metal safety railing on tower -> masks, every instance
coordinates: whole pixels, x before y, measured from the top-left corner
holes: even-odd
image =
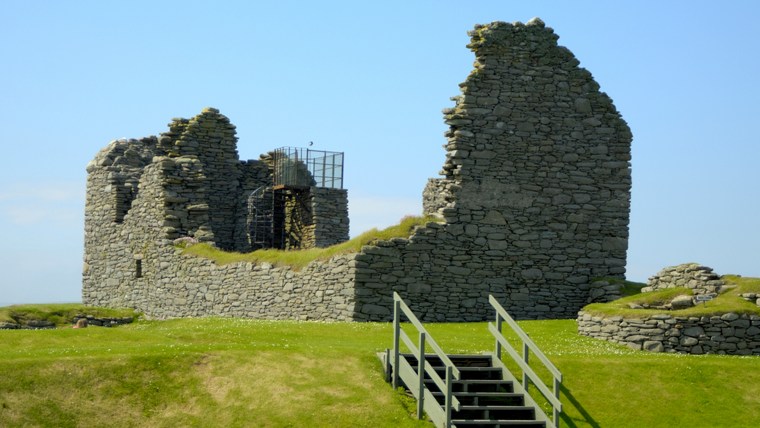
[[[343,188],[344,152],[333,152],[293,147],[281,147],[272,151],[273,180],[275,187],[315,187],[339,189]]]

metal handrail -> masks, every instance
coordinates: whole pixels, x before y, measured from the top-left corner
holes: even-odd
[[[560,399],[560,394],[562,379],[562,374],[549,360],[533,341],[519,326],[516,322],[493,296],[489,294],[489,302],[496,312],[496,324],[488,323],[489,330],[494,336],[496,341],[495,350],[495,357],[500,360],[503,347],[521,369],[523,373],[523,387],[527,392],[529,379],[541,393],[552,406],[553,410],[553,424],[558,427],[559,417],[562,411],[562,405]],[[530,366],[530,355],[531,351],[553,376],[553,386],[551,390],[545,385],[543,381]],[[522,342],[522,357],[504,337],[502,333],[502,320],[507,323]]]
[[[417,372],[418,380],[416,391],[411,385],[407,385],[417,399],[417,419],[422,419],[427,402],[433,402],[427,408],[429,416],[434,420],[441,416],[440,422],[447,428],[451,426],[451,412],[452,408],[456,410],[460,408],[459,401],[453,396],[452,389],[453,380],[460,379],[460,372],[427,331],[411,310],[398,294],[394,291],[394,330],[393,359],[393,371],[392,384],[394,389],[398,387],[400,371],[402,364],[402,357],[400,351],[401,340],[418,360]],[[437,401],[429,399],[433,396],[424,386],[425,373],[427,373],[436,385],[445,395],[444,409],[437,408],[437,412],[433,412],[433,406],[438,406]],[[445,380],[426,362],[426,346],[428,346],[444,365],[446,373]],[[410,337],[400,328],[400,320],[402,312],[418,332],[418,344],[414,343]],[[403,363],[406,367],[408,363],[404,357]],[[443,416],[437,413],[443,411]]]

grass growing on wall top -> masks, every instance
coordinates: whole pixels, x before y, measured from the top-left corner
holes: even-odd
[[[326,260],[336,255],[359,252],[363,246],[373,244],[374,242],[396,238],[408,238],[415,228],[439,220],[433,216],[417,217],[408,216],[402,219],[399,224],[381,230],[372,229],[348,241],[325,248],[317,248],[302,250],[279,250],[273,249],[259,250],[249,253],[226,252],[207,244],[195,244],[184,249],[183,253],[207,258],[213,260],[218,264],[224,264],[240,262],[270,263],[276,266],[290,266],[298,270],[315,260]]]
[[[721,293],[712,300],[705,303],[699,303],[688,309],[666,311],[654,309],[631,309],[628,304],[636,304],[661,305],[680,295],[693,295],[692,290],[683,287],[667,289],[644,293],[636,294],[607,303],[596,303],[585,306],[583,310],[593,315],[604,316],[640,317],[665,313],[677,317],[708,316],[719,315],[731,312],[741,314],[755,314],[760,315],[760,308],[753,302],[746,301],[739,295],[743,293],[760,293],[760,278],[746,278],[734,275],[726,275],[721,278],[726,282]]]
[[[428,423],[415,421],[409,402],[385,383],[376,354],[392,344],[393,329],[390,323],[333,323],[205,318],[142,322],[114,328],[0,331],[0,427],[42,426],[71,427],[83,426],[198,427],[214,426],[400,427],[433,427]],[[518,322],[564,375],[561,397],[565,412],[561,418],[561,427],[673,427],[760,426],[760,371],[756,370],[759,357],[705,355],[699,356],[648,353],[577,335],[575,320]],[[477,353],[493,350],[494,343],[484,323],[432,323],[425,326],[442,348],[451,353]]]

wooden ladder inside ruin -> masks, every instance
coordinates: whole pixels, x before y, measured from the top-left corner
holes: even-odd
[[[495,338],[495,349],[493,353],[474,355],[448,355],[442,350],[398,294],[394,292],[394,347],[378,354],[385,368],[386,379],[395,388],[403,386],[417,399],[417,418],[423,419],[425,412],[437,427],[508,427],[512,428],[531,427],[553,428],[557,426],[562,409],[559,397],[562,375],[504,309],[492,295],[488,298],[496,313],[495,323],[488,323],[488,329]],[[552,388],[548,387],[529,364],[531,352],[541,364],[552,379]],[[505,322],[512,330],[512,336],[522,342],[522,356],[501,333]],[[402,314],[418,332],[418,340],[415,344],[400,324]],[[547,417],[542,408],[528,392],[529,388],[540,393],[542,404],[551,408],[552,418]],[[502,360],[502,351],[506,351],[507,363],[518,368],[522,373],[522,382],[515,377]],[[409,352],[401,352],[403,345]]]

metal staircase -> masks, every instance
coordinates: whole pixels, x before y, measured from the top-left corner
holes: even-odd
[[[248,196],[248,209],[247,224],[249,243],[253,250],[264,248],[281,248],[283,240],[283,231],[284,203],[282,193],[277,191],[271,186],[264,186],[256,189]]]
[[[488,299],[496,312],[496,323],[489,323],[489,330],[494,336],[496,345],[494,353],[478,355],[448,355],[443,352],[398,294],[394,292],[394,347],[379,355],[385,367],[386,379],[395,387],[405,386],[417,400],[417,418],[422,419],[425,412],[437,427],[508,427],[512,428],[533,427],[556,428],[562,407],[559,398],[562,375],[491,295]],[[529,356],[531,351],[543,365],[553,379],[551,391],[529,365]],[[523,343],[523,356],[519,354],[501,333],[505,321]],[[540,406],[527,391],[529,387],[536,389],[553,410],[551,420],[543,411]],[[523,373],[521,383],[507,368],[501,358],[502,350],[506,352]],[[400,320],[402,313],[418,331],[418,340],[415,344],[401,327]],[[401,343],[411,352],[405,353],[400,352]]]

